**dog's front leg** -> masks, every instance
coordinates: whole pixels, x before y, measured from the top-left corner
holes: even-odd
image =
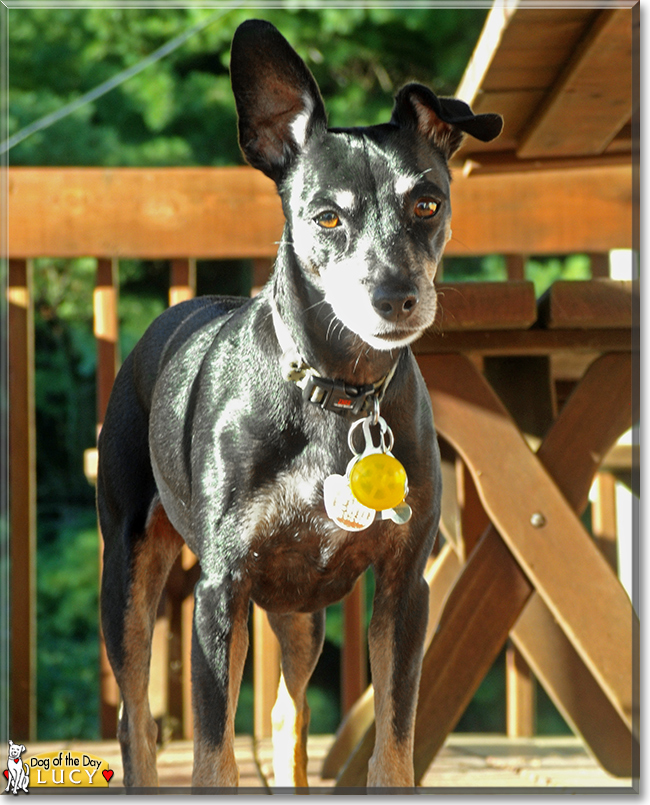
[[[414,723],[421,669],[423,646],[428,616],[428,588],[421,572],[407,567],[405,552],[392,560],[386,559],[375,566],[376,584],[373,612],[368,633],[371,668],[374,691],[376,732],[375,746],[369,765],[367,787],[414,787],[413,744]]]
[[[272,712],[273,740],[273,766],[276,786],[306,787],[308,783],[307,776],[307,740],[310,713],[306,695],[307,685],[322,650],[325,632],[325,611],[312,613],[268,614],[269,622],[280,643],[282,669],[277,699]]]
[[[235,589],[229,573],[219,577],[203,576],[196,585],[192,649],[192,692],[194,723],[194,764],[192,782],[193,786],[234,787],[238,785],[239,775],[234,752],[234,720],[245,658],[248,646],[247,616],[248,612],[248,596],[241,590]]]

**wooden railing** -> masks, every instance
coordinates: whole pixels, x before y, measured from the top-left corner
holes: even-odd
[[[97,257],[94,303],[94,329],[97,342],[97,422],[101,424],[118,363],[117,262],[121,257],[170,259],[170,305],[195,294],[195,259],[254,258],[256,286],[264,281],[281,236],[283,219],[274,185],[257,172],[246,168],[202,169],[62,169],[16,168],[8,171],[8,220],[10,364],[10,456],[12,596],[12,736],[17,739],[33,736],[35,723],[35,445],[33,377],[34,355],[30,259],[38,257]],[[504,175],[456,176],[453,185],[453,237],[447,248],[446,255],[506,254],[509,278],[523,279],[524,254],[592,253],[593,275],[603,275],[603,254],[614,248],[630,248],[632,212],[631,168],[618,166]],[[191,735],[188,656],[191,627],[191,592],[196,573],[192,556],[185,551],[171,574],[163,617],[156,632],[153,650],[166,652],[163,678],[156,681],[177,735]],[[360,584],[345,602],[343,664],[343,712],[347,711],[366,688],[365,636],[361,628],[363,593]],[[264,618],[254,612],[255,695],[255,733],[262,736],[270,732],[270,709],[277,685],[277,647]],[[517,655],[510,652],[508,677],[516,681],[510,716],[512,733],[528,730],[530,702],[528,673]],[[104,657],[102,661],[102,734],[114,736],[118,692]],[[494,315],[508,318],[509,310],[495,302]],[[92,456],[89,452],[87,472],[92,475]],[[471,306],[471,293],[464,300]]]

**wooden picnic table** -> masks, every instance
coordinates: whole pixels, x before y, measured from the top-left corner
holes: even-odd
[[[431,593],[429,636],[424,661],[415,731],[416,779],[420,781],[509,636],[568,723],[607,772],[619,776],[638,776],[638,618],[616,574],[580,520],[594,476],[609,450],[638,418],[634,381],[637,350],[632,283],[598,279],[581,282],[557,282],[537,304],[532,282],[478,283],[441,287],[441,316],[436,327],[417,343],[415,351],[430,392],[438,435],[455,451],[463,468],[445,495],[442,529],[448,539],[427,570]],[[375,740],[370,688],[345,719],[325,762],[324,776],[338,776],[337,786],[364,785],[367,763]],[[557,401],[554,368],[563,363],[585,368],[566,401]],[[455,501],[458,527],[445,523],[451,494]]]

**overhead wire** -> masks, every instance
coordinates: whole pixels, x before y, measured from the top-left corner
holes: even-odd
[[[55,111],[35,121],[9,137],[0,144],[0,155],[6,153],[12,148],[33,134],[47,128],[112,90],[177,49],[197,33],[224,16],[232,10],[241,6],[241,2],[232,2],[189,28],[169,41],[136,64],[118,73],[114,76]]]

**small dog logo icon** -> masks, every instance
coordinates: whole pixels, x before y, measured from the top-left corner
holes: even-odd
[[[19,790],[29,793],[28,789],[29,785],[29,771],[27,765],[21,761],[21,755],[27,748],[21,744],[14,744],[10,739],[9,741],[7,768],[5,772],[8,782],[5,792],[9,791],[18,794]]]

